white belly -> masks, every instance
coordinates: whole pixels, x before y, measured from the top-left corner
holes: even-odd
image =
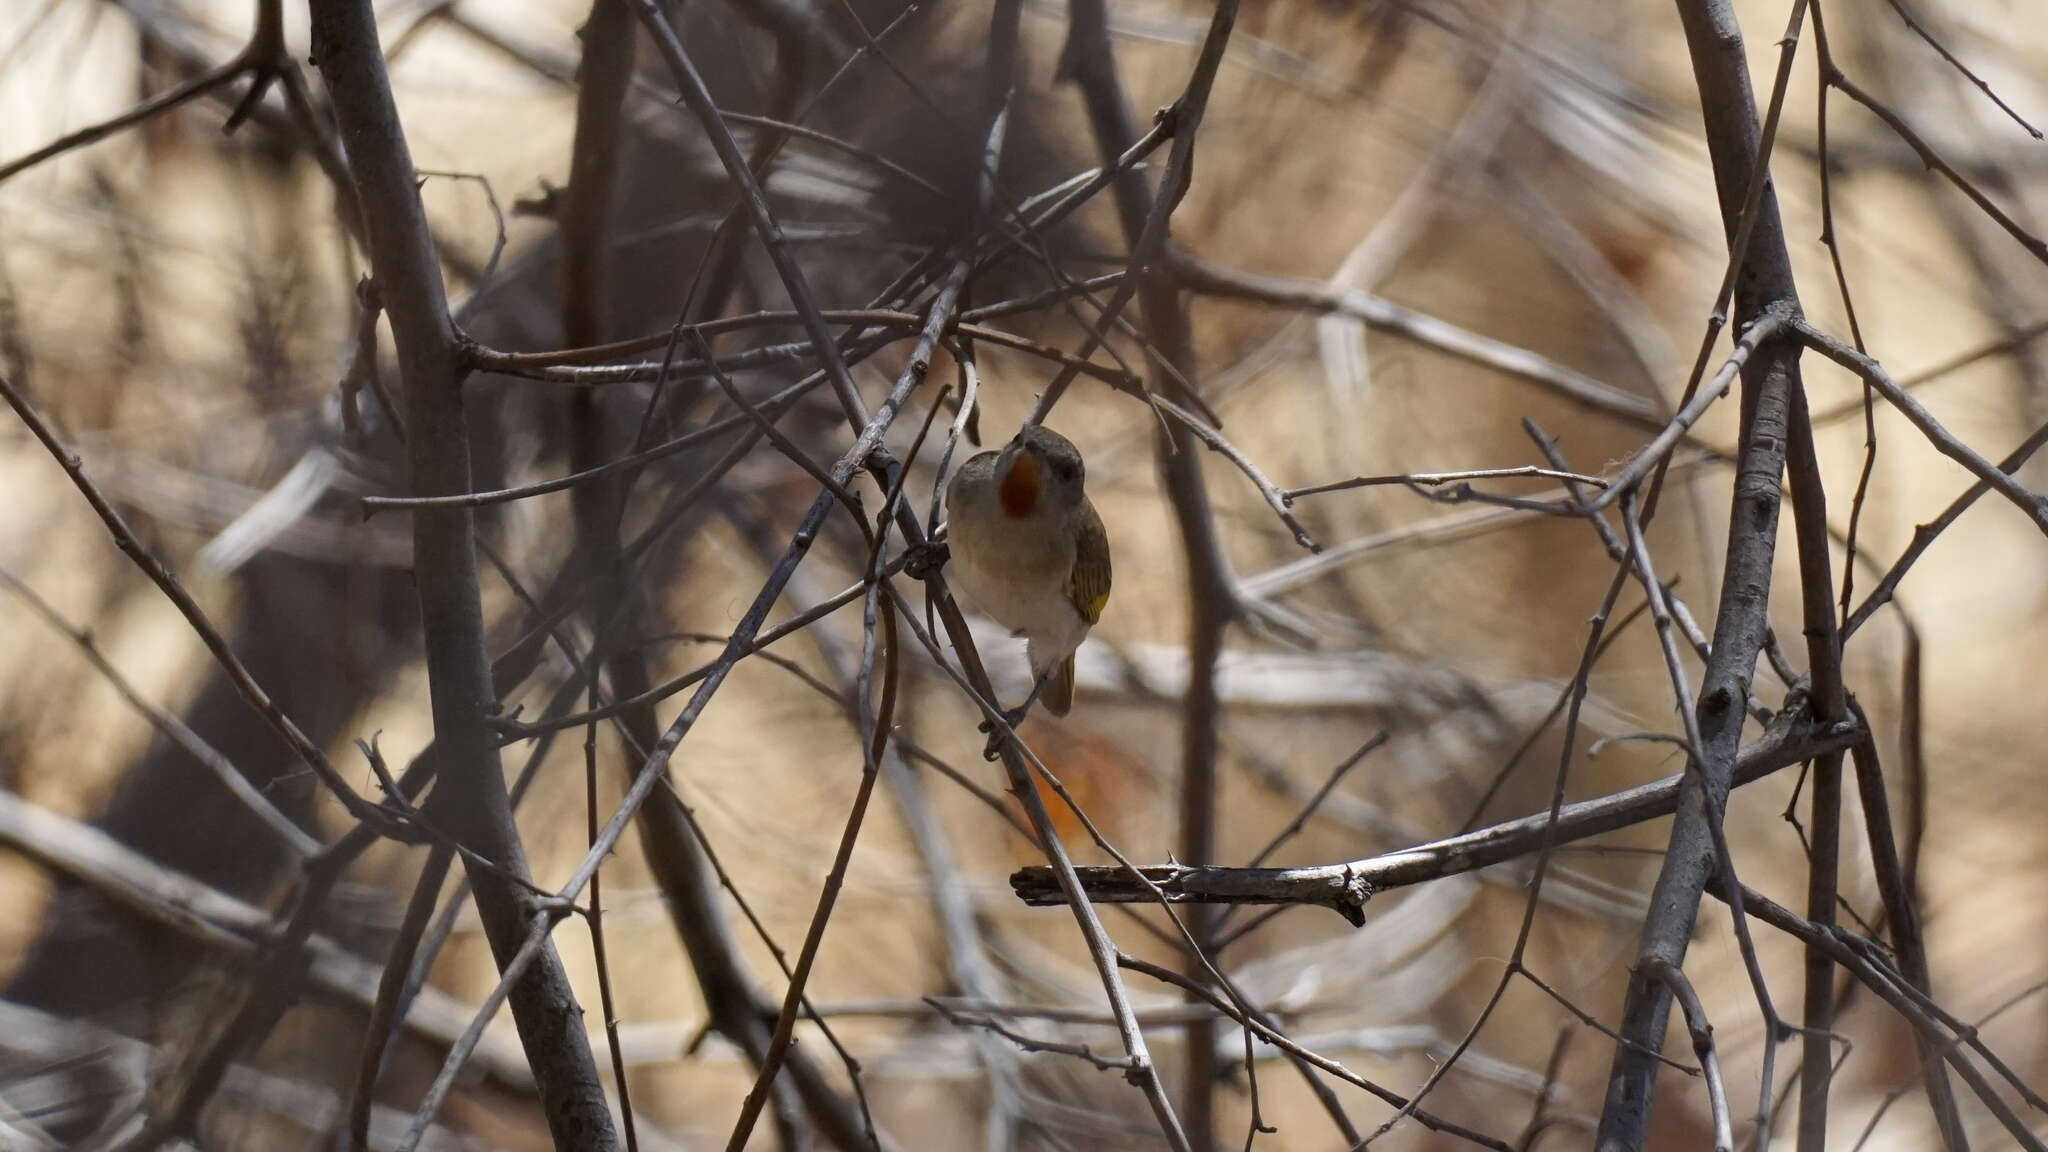
[[[1027,638],[1029,659],[1035,677],[1046,673],[1074,651],[1090,628],[1073,604],[1066,590],[1073,563],[1072,546],[1057,539],[1028,539],[1032,533],[1015,531],[1016,522],[1003,523],[1001,533],[965,531],[957,520],[948,527],[951,561],[946,570],[948,583],[966,596],[973,606],[1014,633]]]

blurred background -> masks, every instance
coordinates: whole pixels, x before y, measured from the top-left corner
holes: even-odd
[[[1282,489],[1371,475],[1541,465],[1523,419],[1554,435],[1575,470],[1599,474],[1645,442],[1684,386],[1727,256],[1678,19],[1668,3],[1250,0],[1224,58],[1173,237],[1196,260],[1350,302],[1348,313],[1190,291],[1198,385],[1231,441]],[[388,332],[365,358],[355,249],[320,151],[276,92],[223,136],[241,81],[0,182],[0,371],[44,411],[139,534],[180,576],[277,703],[374,797],[360,737],[402,767],[432,738],[405,513],[364,513],[359,497],[404,493],[403,459],[375,391],[399,388]],[[321,840],[350,822],[235,692],[175,608],[122,554],[47,452],[10,415],[0,429],[0,1148],[71,1147],[158,1098],[248,956],[117,878],[137,860],[265,919],[298,875],[291,851],[148,715],[151,708],[193,730]],[[1227,632],[1219,665],[1217,861],[1244,864],[1271,843],[1353,752],[1383,732],[1269,863],[1353,860],[1543,809],[1564,749],[1553,711],[1614,568],[1586,523],[1381,485],[1299,498],[1292,510],[1325,550],[1301,549],[1239,468],[1203,451],[1201,473],[1247,619]],[[925,653],[906,645],[899,734],[809,987],[893,1148],[1152,1148],[1160,1135],[1124,1078],[1060,1051],[1026,1051],[973,1022],[1114,1054],[1100,986],[1067,911],[1019,904],[1007,874],[1036,861],[962,694]],[[1876,725],[1924,915],[1937,1000],[1967,1021],[2009,1004],[1983,1034],[2026,1081],[2043,1077],[2048,967],[2048,798],[2041,781],[2044,540],[2012,507],[1986,500],[1949,528],[1848,650],[1848,683]],[[972,216],[973,119],[989,4],[714,2],[670,11],[723,109],[802,121],[765,184],[823,305],[859,309]],[[391,0],[376,12],[458,323],[491,348],[541,351],[564,343],[556,219],[574,133],[577,0]],[[1836,95],[1826,123],[1835,234],[1866,344],[1956,434],[1995,460],[2048,419],[2044,270],[1868,113]],[[786,986],[766,939],[793,953],[809,922],[863,764],[851,701],[862,636],[854,607],[740,665],[674,757],[669,779],[719,861],[718,932],[769,1013]],[[1108,839],[1140,863],[1178,852],[1190,579],[1145,404],[1082,377],[1047,421],[1078,444],[1114,550],[1115,595],[1082,654],[1076,711],[1020,730]],[[1429,1078],[1495,989],[1523,918],[1527,860],[1380,896],[1358,930],[1322,909],[1289,909],[1227,945],[1218,963],[1300,1042],[1405,1095]],[[317,927],[333,951],[267,1039],[242,1052],[192,1134],[205,1149],[333,1146],[373,995],[427,851],[382,843],[352,867]],[[626,491],[641,656],[658,683],[714,656],[814,498],[816,482],[765,444],[673,514],[721,443],[648,465]],[[241,0],[0,0],[0,164],[230,61],[252,26]],[[641,1145],[722,1147],[754,1069],[729,1020],[719,1028],[634,829],[603,872],[607,967]],[[643,35],[613,219],[606,339],[663,331],[677,320],[730,200],[723,172]],[[1521,980],[1424,1107],[1515,1147],[1589,1147],[1613,1043]],[[2048,211],[2048,153],[1879,0],[1825,6],[1834,59],[2028,228]],[[1530,971],[1605,1026],[1616,1023],[1666,820],[1559,852],[1525,954]],[[575,560],[571,497],[565,492],[480,509],[486,619],[506,709],[526,719],[581,707],[577,667],[533,628],[533,608]],[[1627,590],[1591,682],[1568,793],[1587,798],[1680,771],[1676,746],[1601,738],[1680,729],[1654,632]],[[497,973],[474,912],[452,879],[440,894],[451,929],[380,1078],[371,1143],[388,1148]],[[999,182],[1021,201],[1099,162],[1079,92],[1058,75],[1067,6],[1024,0],[1016,101]],[[1865,994],[1845,1001],[1832,1133],[1845,1149],[1935,1146],[1915,1075],[1909,1032]],[[1736,410],[1724,403],[1679,453],[1649,543],[1663,576],[1707,628],[1718,596]],[[1853,579],[1864,589],[1971,480],[1881,404]],[[2048,5],[1921,0],[1910,14],[2029,120],[2048,118]],[[1849,331],[1821,233],[1819,95],[1809,38],[1795,64],[1773,166],[1806,312],[1830,332]],[[482,373],[468,384],[480,490],[572,472],[567,387]],[[1272,1151],[1349,1146],[1296,1071],[1229,1025],[1212,1033],[1216,1139],[1235,1147],[1258,1104]],[[550,1146],[509,1015],[492,1023],[426,1138],[438,1148]],[[507,779],[531,770],[518,819],[537,883],[558,886],[586,849],[583,729],[506,747]],[[1211,11],[1179,0],[1114,0],[1109,32],[1138,123],[1182,92]],[[1687,968],[1712,1018],[1739,1120],[1751,1115],[1765,1032],[1720,905],[1705,904]],[[1737,792],[1727,830],[1745,882],[1796,908],[1806,875],[1790,770]],[[1867,443],[1858,381],[1808,356],[1805,370],[1835,527],[1845,530]],[[708,379],[595,392],[619,444],[658,442],[715,418],[725,400]],[[1039,356],[979,341],[980,443],[1006,441],[1056,369]],[[1046,233],[1048,252],[1074,277],[1122,270],[1127,247],[1107,195]],[[770,617],[781,620],[859,581],[867,546],[836,517]],[[941,354],[889,441],[910,463],[911,506],[928,510],[951,409],[908,457],[956,362]],[[1156,1055],[1179,1095],[1190,1014],[1178,990],[1131,977]],[[1650,1148],[1709,1146],[1699,1081],[1665,1073]],[[610,1084],[589,932],[575,918],[556,933]],[[849,443],[836,404],[816,391],[781,426],[821,462]],[[764,252],[742,246],[725,313],[789,306]],[[1788,5],[1738,3],[1761,99]],[[1780,1011],[1796,1019],[1801,951],[1762,929],[1757,944]],[[1125,951],[1174,964],[1156,907],[1104,916]],[[1020,255],[976,277],[974,305],[1040,292],[1040,268]],[[1054,305],[988,323],[1072,351],[1086,334]],[[1844,841],[1844,921],[1878,907],[1859,830]],[[980,646],[1007,700],[1025,691],[1022,646],[986,624]],[[1773,599],[1778,633],[1802,660],[1788,516]],[[822,1032],[802,1023],[797,1051],[833,1093],[853,1086]],[[749,1147],[832,1146],[786,1105]],[[905,340],[855,369],[872,402],[904,366]],[[1471,1146],[1408,1120],[1379,1142],[1390,1149]],[[1394,1110],[1339,1082],[1332,1089],[1367,1133]],[[736,379],[757,400],[808,370],[775,363]],[[603,730],[601,809],[617,802],[624,750]],[[1078,860],[1109,862],[1058,802],[1054,819]],[[787,326],[731,333],[721,352],[799,338]],[[1981,1148],[2009,1139],[1978,1104],[1965,1104]],[[285,5],[286,45],[306,59],[305,12]],[[1505,478],[1489,490],[1548,497],[1552,480]],[[883,45],[839,74],[866,27]],[[1755,693],[1775,707],[1786,686],[1760,669]]]

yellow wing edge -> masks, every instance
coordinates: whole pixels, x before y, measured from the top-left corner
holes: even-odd
[[[1077,542],[1076,560],[1068,588],[1069,596],[1076,609],[1091,626],[1098,623],[1109,600],[1112,582],[1110,552],[1105,528],[1092,506],[1084,504]]]

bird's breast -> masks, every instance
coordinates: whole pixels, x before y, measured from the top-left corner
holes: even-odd
[[[1081,618],[1066,593],[1074,562],[1074,544],[1048,518],[1010,519],[997,508],[964,512],[956,507],[949,517],[948,538],[952,561],[947,576],[977,608],[1007,628],[1029,635],[1045,636],[1069,630]]]

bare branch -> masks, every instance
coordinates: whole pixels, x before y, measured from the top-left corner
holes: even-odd
[[[1774,564],[1789,397],[1801,390],[1798,343],[1776,340],[1743,370],[1742,424],[1721,588],[1712,645],[1689,735],[1698,747],[1696,770],[1686,773],[1670,841],[1655,887],[1619,1029],[1627,1044],[1617,1045],[1596,1143],[1601,1152],[1641,1147],[1648,1127],[1656,1064],[1643,1053],[1661,1044],[1670,1005],[1669,989],[1643,977],[1646,966],[1658,961],[1680,966],[1693,933],[1700,895],[1710,875],[1729,866],[1719,829],[1745,720],[1749,683],[1769,629],[1768,598]],[[1795,0],[1784,38],[1769,116],[1760,127],[1740,30],[1728,0],[1679,0],[1731,259],[1716,304],[1732,295],[1738,324],[1753,328],[1797,312],[1798,294],[1767,168],[1805,5]],[[1697,362],[1703,365],[1712,336],[1712,325]],[[1616,486],[1602,498],[1632,489]]]
[[[1366,487],[1399,485],[1404,486],[1437,487],[1449,484],[1460,484],[1479,479],[1521,478],[1528,477],[1553,479],[1600,488],[1608,487],[1608,482],[1598,477],[1534,466],[1353,477],[1352,479],[1283,490],[1282,495],[1290,501],[1306,496]]]
[[[1715,1152],[1733,1152],[1734,1143],[1729,1105],[1713,1040],[1713,1030],[1706,1016],[1704,1007],[1683,972],[1663,960],[1653,962],[1650,975],[1665,985],[1672,992],[1684,1015],[1695,1054],[1700,1061],[1709,1095],[1710,1111],[1713,1119]]]
[[[398,831],[392,816],[356,793],[319,747],[288,717],[281,712],[235,654],[227,639],[214,625],[169,567],[141,541],[85,470],[79,456],[61,442],[39,411],[0,373],[0,399],[5,399],[60,465],[115,538],[115,543],[163,592],[192,627],[241,696],[357,819],[386,832]]]
[[[2044,534],[2048,534],[2048,500],[2015,481],[2012,476],[1947,431],[1915,398],[1898,386],[1876,361],[1802,321],[1794,326],[1807,345],[1860,376],[1906,416],[1942,454],[1961,464],[1984,483],[2023,511]]]
[[[1219,267],[1175,246],[1168,251],[1168,264],[1176,278],[1190,291],[1317,313],[1342,315],[1363,322],[1367,327],[1405,337],[1449,355],[1526,380],[1581,407],[1637,426],[1655,427],[1662,416],[1654,400],[1603,383],[1528,350],[1512,346],[1361,291],[1337,289],[1320,282],[1257,274]]]
[[[2023,227],[1995,203],[1970,180],[1944,160],[1899,114],[1851,81],[1838,69],[1831,66],[1824,72],[1823,80],[1872,112],[1913,149],[1927,168],[1939,173],[1974,203],[2024,249],[2038,260],[2048,264],[2048,245]]]
[[[411,486],[416,495],[446,495],[470,491],[469,432],[461,386],[468,369],[447,307],[438,259],[387,75],[369,0],[314,0],[312,54],[326,81],[365,216],[372,268],[390,321],[406,396],[407,451]],[[427,510],[414,516],[414,571],[421,608],[439,771],[428,809],[435,819],[485,859],[523,879],[526,862],[509,806],[488,714],[496,701],[484,642],[471,513],[459,508]],[[508,994],[555,1139],[601,1152],[618,1144],[575,997],[546,933],[553,920],[522,887],[469,862],[476,901],[502,973],[527,964]]]
[[[1372,894],[1484,868],[1526,855],[1541,843],[1551,821],[1541,814],[1499,824],[1476,832],[1345,863],[1300,868],[1256,869],[1170,865],[1144,868],[1143,881],[1116,867],[1078,869],[1087,897],[1095,902],[1150,902],[1153,884],[1175,902],[1245,904],[1301,903],[1329,907],[1355,924],[1363,923],[1364,905]],[[1731,787],[1746,784],[1814,756],[1853,746],[1863,728],[1854,721],[1821,726],[1801,707],[1787,706],[1766,735],[1740,752],[1730,774]],[[1687,773],[1599,798],[1562,806],[1555,827],[1555,843],[1564,844],[1673,814]],[[1011,874],[1012,890],[1029,905],[1055,904],[1061,900],[1046,869],[1034,865]]]
[[[132,682],[113,666],[89,633],[69,624],[45,599],[5,569],[0,569],[0,581],[39,617],[70,640],[119,695],[148,720],[150,724],[208,770],[232,794],[302,858],[318,854],[325,847],[282,812],[223,755],[176,716],[143,697]]]

